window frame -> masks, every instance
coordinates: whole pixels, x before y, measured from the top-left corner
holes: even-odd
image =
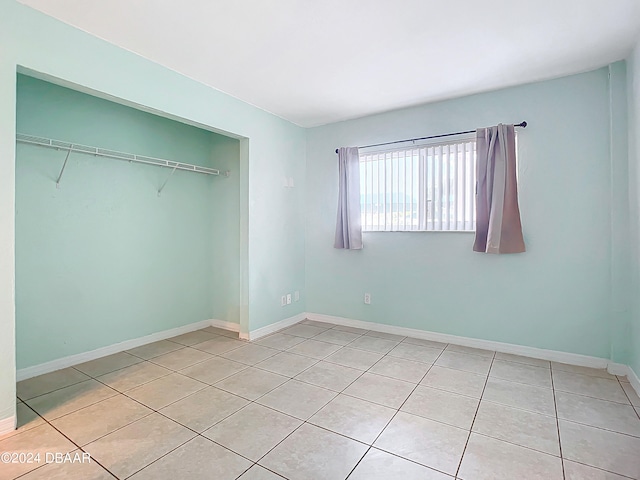
[[[476,221],[475,216],[476,176],[476,163],[477,159],[476,144],[476,137],[475,133],[458,135],[453,139],[447,139],[439,138],[399,143],[392,146],[368,147],[359,149],[359,158],[360,166],[364,163],[363,157],[375,155],[383,155],[412,150],[419,150],[423,148],[435,148],[445,146],[473,143],[472,151],[471,166],[470,170],[473,176],[467,191],[470,195],[471,201],[471,209],[472,213],[471,220],[472,229],[427,229],[429,221],[426,221],[424,229],[406,229],[406,225],[401,229],[382,229],[374,230],[370,228],[365,229],[365,222],[362,222],[362,234],[390,233],[452,233],[475,234]],[[362,218],[367,214],[362,207],[366,204],[366,193],[361,190],[360,195],[361,199],[360,208]],[[428,196],[425,192],[425,208],[429,201]],[[391,191],[392,199],[395,192]],[[406,221],[406,206],[405,208],[405,223]],[[364,197],[365,203],[362,203]]]

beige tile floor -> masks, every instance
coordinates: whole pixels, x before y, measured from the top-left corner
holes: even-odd
[[[309,321],[303,322],[252,343],[239,341],[231,332],[208,328],[18,383],[18,430],[0,438],[0,452],[26,452],[90,453],[91,463],[54,463],[0,464],[0,479],[140,479],[342,480],[431,479],[498,480],[502,479],[587,480],[640,479],[640,400],[626,380],[601,371],[511,355]]]

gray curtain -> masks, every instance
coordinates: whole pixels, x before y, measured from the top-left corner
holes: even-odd
[[[515,137],[514,126],[501,124],[491,127],[478,129],[476,133],[477,165],[476,206],[476,233],[473,251],[498,254],[511,253],[520,253],[525,251],[517,194],[516,159]]]
[[[362,239],[360,195],[360,184],[359,171],[360,171],[358,147],[341,147],[338,152],[339,170],[339,195],[337,219],[334,248],[343,249],[363,249]]]

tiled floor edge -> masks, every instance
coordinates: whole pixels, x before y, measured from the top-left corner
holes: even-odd
[[[628,378],[631,385],[635,391],[638,395],[640,398],[640,378],[639,378],[637,373],[629,366],[628,368],[627,366],[627,378]]]
[[[212,319],[205,320],[162,331],[141,337],[124,341],[89,351],[64,357],[37,365],[17,370],[16,375],[18,381],[25,380],[37,376],[93,360],[158,341],[163,340],[180,335],[212,326]]]
[[[580,366],[602,369],[607,369],[611,362],[604,358],[558,351],[488,340],[484,340],[411,328],[395,326],[329,315],[307,312],[306,319],[381,332],[446,343],[524,356],[528,357]]]

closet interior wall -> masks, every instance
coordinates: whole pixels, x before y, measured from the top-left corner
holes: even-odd
[[[168,169],[71,153],[59,189],[55,186],[66,152],[18,143],[16,158],[16,312],[17,369],[19,369],[161,331],[213,318],[237,322],[239,296],[239,141],[23,75],[17,75],[17,132],[227,170],[232,174],[226,178],[176,170],[158,197],[158,190],[172,172]]]

